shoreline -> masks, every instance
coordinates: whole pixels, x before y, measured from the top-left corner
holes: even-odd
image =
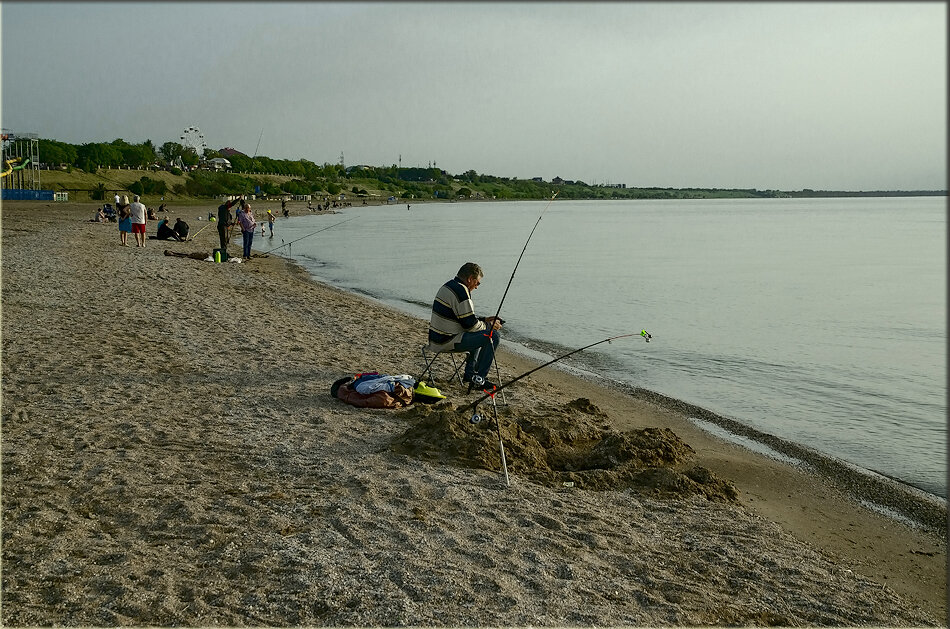
[[[578,368],[569,362],[551,366],[557,370],[653,404],[665,409],[711,423],[732,435],[750,440],[810,467],[858,503],[863,500],[909,520],[915,524],[946,539],[948,531],[947,499],[902,480],[871,469],[867,469],[816,449],[752,427],[739,420],[713,411],[699,405]],[[297,267],[314,281],[332,286],[358,298],[368,299],[402,316],[415,317],[423,327],[428,322],[392,301],[384,299],[366,291],[338,286],[310,272],[304,265],[290,257],[274,253]],[[555,357],[542,351],[531,349],[520,342],[506,339],[507,344],[518,344],[515,352],[533,361],[531,353],[539,355],[536,365]]]
[[[616,429],[669,428],[695,451],[695,461],[737,486],[738,506],[697,499],[669,500],[628,490],[591,491],[544,488],[516,474],[510,489],[498,488],[498,471],[438,464],[390,452],[390,439],[403,433],[412,414],[351,408],[328,396],[329,384],[342,375],[370,368],[397,373],[418,369],[419,320],[360,295],[314,281],[299,264],[276,255],[227,266],[162,255],[164,249],[185,253],[216,248],[216,233],[188,243],[148,241],[145,249],[119,247],[116,225],[88,223],[96,204],[5,203],[0,211],[3,295],[3,418],[3,624],[527,625],[712,624],[942,624],[946,617],[946,537],[905,526],[856,503],[833,480],[788,465],[717,438],[688,420],[694,409],[643,394],[639,397],[559,370],[542,370],[509,389],[510,413],[588,399]],[[499,354],[504,381],[538,364],[503,348]],[[463,392],[438,382],[451,399],[465,402]]]

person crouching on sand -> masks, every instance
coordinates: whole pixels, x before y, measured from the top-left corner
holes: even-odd
[[[176,222],[173,228],[174,231],[177,235],[179,240],[186,241],[190,230],[190,228],[188,224],[180,218],[176,218]]]

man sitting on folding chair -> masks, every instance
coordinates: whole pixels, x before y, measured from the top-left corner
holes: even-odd
[[[471,292],[478,287],[483,276],[482,270],[476,263],[467,262],[459,270],[457,276],[443,285],[438,291],[433,303],[428,335],[430,348],[436,352],[468,352],[463,378],[469,384],[468,391],[478,390],[491,391],[498,387],[487,379],[500,338],[501,319],[494,317],[476,318]]]

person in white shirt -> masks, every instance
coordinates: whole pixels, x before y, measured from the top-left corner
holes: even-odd
[[[132,225],[132,232],[135,238],[137,247],[144,247],[146,239],[145,231],[146,221],[146,207],[140,201],[140,195],[134,195],[133,202],[130,206]]]

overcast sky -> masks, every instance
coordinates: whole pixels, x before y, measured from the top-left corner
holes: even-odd
[[[2,128],[72,143],[178,141],[185,127],[199,126],[210,148],[233,147],[247,154],[335,163],[343,153],[346,164],[438,166],[455,175],[470,169],[498,176],[578,179],[590,183],[622,183],[633,186],[865,190],[947,188],[947,6],[945,2],[853,3],[628,3],[372,2],[53,3],[2,2]]]

